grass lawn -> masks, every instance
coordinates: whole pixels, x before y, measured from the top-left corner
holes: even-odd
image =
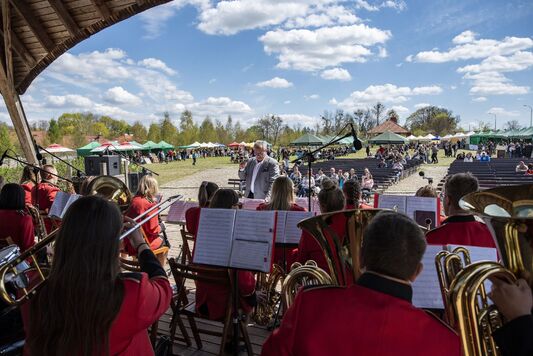
[[[174,161],[167,164],[165,163],[156,163],[145,166],[160,175],[157,178],[159,184],[163,185],[171,181],[182,178],[203,170],[221,167],[224,166],[233,166],[237,170],[238,165],[230,162],[230,157],[211,157],[207,158],[198,158],[195,166],[192,165],[192,158],[184,161]]]

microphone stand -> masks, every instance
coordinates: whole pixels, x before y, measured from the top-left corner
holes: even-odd
[[[313,151],[307,152],[300,158],[292,161],[291,163],[295,163],[305,158],[307,159],[308,169],[308,180],[309,184],[308,203],[308,211],[312,212],[311,211],[312,207],[311,190],[311,182],[312,172],[311,174],[312,162],[315,160],[314,155],[318,152],[348,137],[352,137],[352,133],[350,132],[333,140],[321,146]],[[340,131],[342,132],[348,126],[346,126]]]
[[[11,156],[6,153],[4,153],[4,157],[8,158],[27,166],[32,167],[34,171],[44,172],[45,173],[49,175],[53,176],[70,183],[71,183],[72,185],[73,181],[67,178],[65,178],[57,174],[52,173],[45,170],[39,167],[28,162],[22,160],[18,158]]]
[[[37,146],[37,148],[49,154],[53,157],[64,163],[68,166],[74,169],[77,173],[77,177],[79,178],[83,176],[86,176],[86,173],[83,171],[74,166],[64,159],[63,159],[51,152],[44,148],[40,146]]]

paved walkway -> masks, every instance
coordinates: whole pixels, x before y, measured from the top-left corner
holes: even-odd
[[[391,186],[383,193],[390,194],[400,194],[404,195],[408,194],[411,195],[415,193],[419,188],[428,184],[427,180],[422,178],[419,174],[420,170],[425,173],[425,177],[433,178],[433,186],[437,186],[441,179],[445,178],[448,168],[449,167],[443,166],[435,166],[428,164],[423,164],[415,173],[408,177],[402,180],[397,184]]]

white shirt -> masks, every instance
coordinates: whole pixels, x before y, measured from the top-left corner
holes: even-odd
[[[250,191],[253,193],[255,193],[254,188],[256,178],[260,168],[265,160],[264,158],[261,162],[257,162],[254,168],[252,176]]]

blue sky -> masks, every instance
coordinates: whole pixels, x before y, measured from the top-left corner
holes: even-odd
[[[183,110],[190,109],[199,123],[206,115],[224,122],[229,114],[247,127],[264,114],[280,114],[289,125],[314,126],[323,110],[343,109],[350,111],[371,106],[378,100],[399,113],[402,120],[418,108],[428,104],[446,107],[461,116],[461,125],[466,129],[476,127],[480,121],[493,121],[496,113],[499,129],[509,120],[518,120],[521,125],[529,125],[530,111],[524,105],[533,105],[533,1],[415,1],[357,0],[353,1],[311,0],[264,1],[242,0],[217,2],[206,0],[178,0],[153,9],[105,30],[78,45],[57,60],[37,78],[22,98],[29,121],[54,118],[66,111],[90,111],[132,121],[140,120],[147,125],[161,118],[167,110],[176,121]]]

